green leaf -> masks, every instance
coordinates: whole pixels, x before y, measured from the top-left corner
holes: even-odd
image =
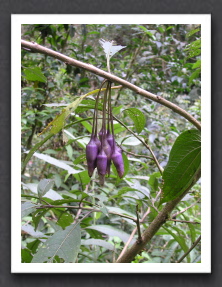
[[[39,198],[41,198],[52,188],[54,184],[54,180],[48,179],[42,179],[39,183],[37,187],[37,190]]]
[[[86,171],[83,171],[74,175],[75,178],[83,185],[85,185],[89,183],[91,179],[88,174],[88,171],[84,170]]]
[[[26,202],[22,204],[21,209],[21,218],[22,218],[28,215],[34,211],[36,210],[36,205],[30,202]]]
[[[194,69],[199,68],[201,65],[201,60],[199,59],[193,64],[192,69]]]
[[[90,124],[86,121],[81,121],[81,124],[86,128],[88,132],[92,133],[92,125]],[[78,116],[76,116],[77,121],[78,120],[82,120],[82,118]]]
[[[146,119],[144,115],[139,109],[135,108],[129,108],[124,110],[125,114],[131,118],[133,120],[137,133],[140,133],[144,128],[146,123]]]
[[[150,177],[148,181],[148,183],[151,187],[152,188],[152,192],[154,192],[158,190],[158,184],[159,186],[158,178],[162,177],[161,176],[160,172],[154,172],[154,173],[150,175]]]
[[[200,31],[200,28],[199,28],[192,30],[186,34],[186,38],[191,36],[196,33]]]
[[[62,161],[59,160],[52,157],[51,156],[42,154],[36,152],[35,151],[34,156],[45,161],[46,162],[47,162],[58,167],[68,171],[69,174],[73,174],[78,173],[83,171],[81,170],[76,170],[74,169],[70,166]]]
[[[56,134],[63,129],[65,122],[66,118],[73,112],[74,112],[76,108],[77,108],[84,98],[98,92],[100,90],[98,89],[96,90],[94,90],[86,94],[79,97],[74,101],[62,110],[62,111],[54,120],[50,122],[46,128],[41,132],[41,134],[50,129],[51,127],[50,134]]]
[[[32,219],[35,227],[35,231],[36,230],[42,217],[48,212],[48,209],[43,209],[45,210],[36,210],[36,212],[32,214]]]
[[[25,248],[26,249],[21,249],[21,253],[22,263],[30,263],[33,257],[31,254],[31,251],[29,249]]]
[[[25,77],[27,80],[34,81],[44,82],[44,84],[47,80],[47,78],[45,77],[41,71],[42,70],[38,67],[33,67],[35,68],[25,68],[24,71]]]
[[[188,247],[184,238],[179,232],[178,234],[178,230],[181,231],[178,228],[171,226],[172,230],[173,228],[177,234],[174,233],[171,229],[166,227],[167,226],[162,226],[162,228],[166,230],[179,244],[183,250],[185,254],[188,251],[189,247]],[[188,254],[187,259],[188,263],[190,262],[190,258]]]
[[[200,132],[195,129],[184,131],[178,138],[177,138],[172,148],[169,156],[169,160],[164,170],[163,175],[163,180],[164,182],[162,192],[163,192],[163,196],[161,200],[161,203],[167,202],[176,198],[184,192],[194,180],[197,174],[200,170],[201,162],[201,143]]]
[[[55,214],[58,218],[57,224],[63,228],[63,229],[70,225],[73,221],[73,216],[65,210],[57,209],[52,209]]]
[[[200,73],[200,68],[197,69],[193,72],[189,78],[189,85],[191,85],[193,80],[199,77]]]
[[[86,154],[84,154],[86,153],[82,154],[75,159],[73,163],[76,165],[80,163],[81,162],[87,161],[86,160]]]
[[[34,255],[32,262],[33,263],[53,263],[55,260],[56,255],[60,258],[64,259],[65,264],[66,263],[75,263],[80,248],[81,240],[81,231],[79,223],[74,225],[69,226],[64,230],[60,230],[56,232],[45,242],[43,247],[39,248],[38,252]]]
[[[143,26],[139,26],[139,28],[141,28],[148,36],[154,40],[156,40],[156,38],[153,34],[153,33]]]
[[[115,236],[119,237],[125,244],[127,242],[130,236],[130,235],[123,231],[108,225],[94,225],[86,227],[86,229],[91,229],[96,230],[100,232],[108,235],[109,236]],[[136,241],[134,240],[132,240],[131,243],[132,244]]]
[[[104,247],[106,249],[114,251],[112,250],[114,250],[114,246],[110,243],[100,239],[88,239],[86,240],[82,240],[81,245],[94,245]]]

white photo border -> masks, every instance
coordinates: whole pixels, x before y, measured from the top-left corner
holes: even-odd
[[[14,273],[211,273],[211,15],[209,14],[95,14],[17,14],[11,15],[11,143],[11,246],[11,272]],[[20,188],[21,180],[20,176],[21,164],[21,75],[21,25],[26,24],[142,24],[140,23],[153,24],[201,24],[201,104],[202,126],[201,136],[202,140],[201,148],[202,152],[201,158],[202,166],[201,189],[202,198],[201,199],[201,263],[152,263],[134,264],[122,263],[123,264],[113,263],[107,268],[107,263],[78,263],[74,265],[71,263],[44,264],[46,263],[21,263],[21,225]]]

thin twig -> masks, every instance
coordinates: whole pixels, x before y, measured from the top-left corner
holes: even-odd
[[[112,74],[106,72],[91,65],[74,59],[45,47],[42,46],[34,42],[29,42],[21,39],[22,48],[27,48],[33,51],[41,53],[55,58],[67,64],[72,66],[76,66],[82,69],[84,69],[92,73],[96,74],[113,82],[124,86],[130,89],[138,94],[163,105],[167,107],[184,117],[200,130],[201,130],[201,125],[194,117],[184,110],[175,104],[170,102],[164,98],[156,95],[145,90],[131,83]]]
[[[192,221],[180,220],[169,218],[171,219],[167,219],[167,221],[171,221],[185,223],[198,224],[200,224],[200,222],[194,221]]]
[[[138,233],[138,239],[137,240],[139,244],[142,240],[140,227],[139,212],[138,208],[138,204],[137,203],[136,209],[137,221],[136,221]]]
[[[178,215],[183,213],[189,209],[190,208],[197,204],[200,200],[200,197],[197,201],[192,204],[181,211],[173,214],[172,217],[172,218],[176,218]]]
[[[193,250],[200,241],[201,240],[201,236],[199,236],[197,240],[196,240],[188,251],[175,263],[181,263],[182,260]]]
[[[153,237],[156,233],[166,221],[169,217],[169,216],[172,211],[176,206],[188,192],[197,181],[200,177],[201,171],[199,168],[198,172],[193,180],[184,192],[179,196],[175,199],[166,203],[167,204],[163,206],[163,208],[148,227],[143,233],[142,236],[142,241],[140,245],[136,242],[128,249],[127,249],[121,257],[117,259],[116,263],[130,263],[139,252],[141,252],[146,245]]]
[[[153,158],[149,156],[136,154],[131,152],[127,151],[121,147],[121,148],[123,152],[136,157],[141,157],[146,158],[151,160],[155,160]]]
[[[128,240],[119,256],[117,260],[118,261],[123,255],[126,251],[135,234],[137,230],[137,225],[132,232]],[[141,223],[143,223],[145,219],[150,212],[150,207],[149,207],[145,214],[143,216],[140,222]]]
[[[114,116],[112,117],[117,121],[123,126],[132,134],[148,149],[152,155],[153,159],[155,162],[162,176],[163,170],[163,169],[160,165],[157,159],[150,146],[131,130],[120,120],[118,119]]]

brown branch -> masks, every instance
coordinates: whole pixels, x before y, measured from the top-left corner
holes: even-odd
[[[169,108],[180,115],[185,118],[189,121],[196,127],[201,131],[201,126],[199,122],[192,116],[187,112],[181,108],[163,98],[138,87],[138,86],[134,85],[127,81],[109,73],[97,68],[94,66],[74,59],[52,50],[48,48],[42,46],[34,42],[29,42],[21,39],[21,44],[23,48],[30,49],[33,51],[41,53],[55,58],[69,65],[78,67],[86,70],[92,73],[96,74],[113,82],[118,83],[140,95],[159,103]]]
[[[169,217],[169,216],[172,211],[181,200],[188,192],[200,177],[200,169],[193,181],[184,193],[177,198],[167,203],[166,204],[163,208],[158,214],[149,226],[144,232],[142,235],[142,240],[140,243],[136,242],[130,249],[125,252],[122,257],[117,260],[117,263],[130,263],[138,253],[142,251],[142,250],[146,245],[152,238]]]

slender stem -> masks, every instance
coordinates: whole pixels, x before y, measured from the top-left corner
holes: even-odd
[[[169,218],[171,219],[167,219],[167,221],[171,221],[185,223],[198,224],[200,224],[200,222],[194,221],[192,221],[180,220]]]
[[[147,91],[133,84],[110,73],[108,73],[89,64],[76,60],[57,52],[33,42],[29,42],[21,39],[21,44],[23,48],[27,48],[33,51],[45,54],[53,57],[65,63],[70,65],[79,67],[93,73],[105,78],[113,82],[119,83],[125,87],[130,89],[138,94],[163,105],[169,108],[182,116],[192,123],[197,129],[201,130],[201,125],[194,117],[184,110],[173,103],[172,103],[161,97]]]
[[[175,263],[181,263],[184,258],[195,248],[200,241],[201,240],[201,236],[199,236],[197,240],[196,240],[188,251]]]
[[[148,149],[152,155],[153,159],[155,162],[162,176],[163,170],[163,169],[160,165],[156,157],[155,156],[155,155],[149,145],[148,145],[139,137],[131,130],[121,121],[114,116],[112,117],[117,121],[123,126],[132,134]]]
[[[149,156],[136,154],[131,152],[127,151],[121,147],[122,151],[130,155],[132,155],[136,157],[141,157],[146,158],[151,160],[155,160],[153,158]]]
[[[119,256],[117,260],[117,261],[120,260],[120,259],[126,251],[135,234],[137,230],[137,225],[132,232],[128,240]],[[140,222],[141,223],[142,223],[146,220],[145,219],[150,212],[150,207],[148,207],[148,209],[144,215],[143,216]]]
[[[104,80],[102,83],[96,98],[95,107],[94,109],[93,122],[92,134],[91,137],[93,137],[97,135],[97,127],[98,111],[98,105],[100,93],[102,89],[102,88],[106,82],[108,80]]]
[[[137,225],[138,235],[138,242],[139,244],[142,240],[140,226],[139,213],[138,206],[137,204],[136,208],[137,222],[136,220]]]
[[[178,215],[183,213],[189,209],[190,208],[197,204],[200,200],[199,198],[198,200],[186,208],[179,212],[173,214],[172,217],[172,218],[176,218]]]

